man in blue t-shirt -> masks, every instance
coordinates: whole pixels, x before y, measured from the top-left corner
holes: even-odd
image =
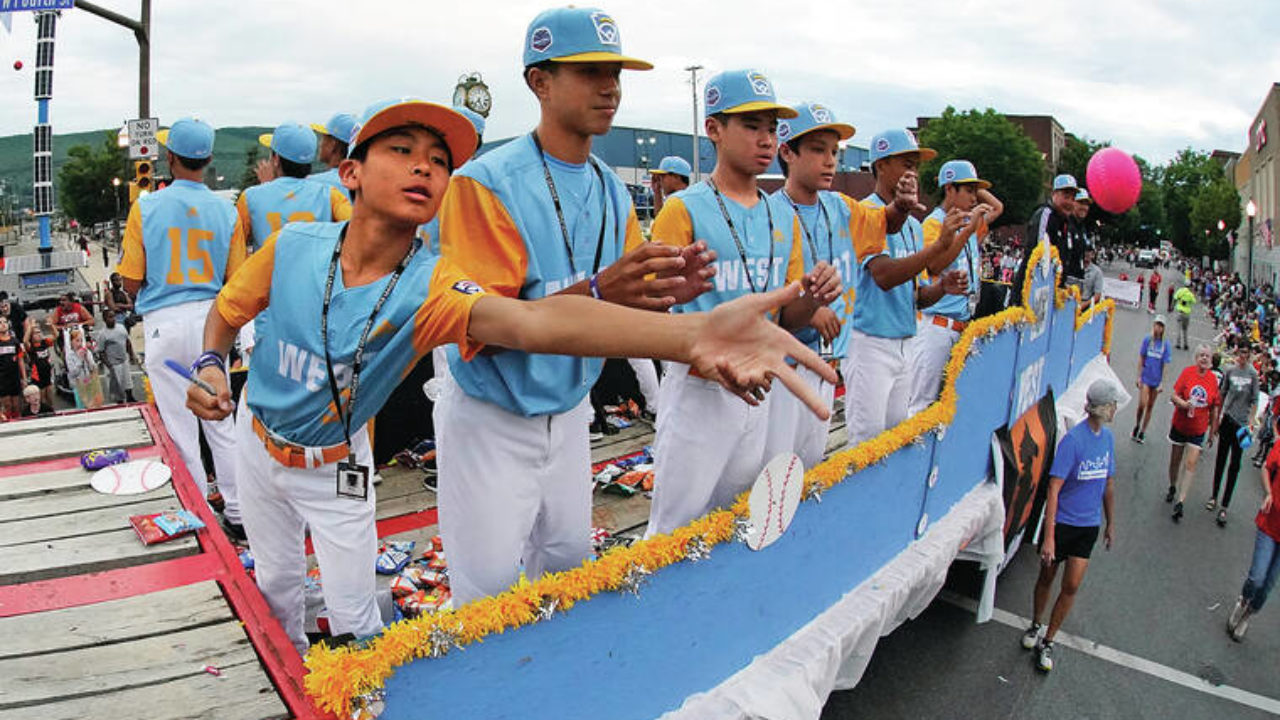
[[[1023,648],[1037,650],[1037,667],[1045,673],[1053,669],[1053,639],[1071,609],[1087,568],[1104,513],[1106,520],[1104,539],[1106,548],[1110,550],[1114,537],[1114,496],[1115,456],[1114,437],[1105,425],[1113,419],[1120,394],[1117,386],[1106,380],[1097,380],[1088,388],[1086,406],[1087,419],[1074,426],[1059,442],[1050,471],[1050,483],[1045,503],[1042,542],[1040,552],[1042,567],[1035,587],[1032,624],[1022,637]],[[1066,568],[1060,590],[1053,607],[1048,627],[1041,639],[1041,623],[1059,566],[1065,559]]]
[[[1171,361],[1171,347],[1164,337],[1165,329],[1165,315],[1158,315],[1154,318],[1152,333],[1143,339],[1140,347],[1138,373],[1139,405],[1134,427],[1130,438],[1140,443],[1145,442],[1145,431],[1151,420],[1155,400],[1160,392],[1165,368]]]

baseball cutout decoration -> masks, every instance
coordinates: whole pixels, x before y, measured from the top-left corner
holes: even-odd
[[[802,461],[793,453],[782,453],[773,458],[759,475],[753,486],[748,499],[750,530],[746,538],[747,545],[753,550],[761,550],[776,541],[788,528],[794,516],[803,492],[804,467]]]
[[[117,495],[128,495],[145,493],[158,488],[167,483],[171,477],[171,470],[163,463],[154,459],[133,461],[109,466],[95,472],[91,479],[91,487],[99,493]]]
[[[1112,214],[1121,214],[1129,210],[1137,201],[1140,195],[1142,184],[1140,169],[1131,156],[1118,148],[1106,147],[1097,151],[1088,162],[1086,173],[1086,184],[1090,194],[1099,207]]]

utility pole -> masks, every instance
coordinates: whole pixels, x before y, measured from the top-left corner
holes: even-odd
[[[85,0],[75,0],[75,7],[131,30],[137,40],[139,48],[139,103],[138,118],[150,118],[149,103],[150,47],[150,28],[151,0],[141,0],[141,8],[140,19],[136,21]]]
[[[700,181],[700,151],[698,113],[698,95],[697,72],[704,67],[700,65],[692,65],[685,68],[691,75],[692,119],[693,132],[692,137],[692,158],[693,174],[692,183]]]

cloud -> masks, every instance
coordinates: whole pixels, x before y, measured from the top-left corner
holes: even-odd
[[[1053,114],[1070,132],[1112,142],[1161,163],[1183,147],[1242,149],[1250,122],[1280,70],[1280,49],[1268,32],[1280,26],[1280,4],[1235,0],[1078,0],[1070,5],[1006,0],[928,0],[918,3],[712,2],[628,1],[606,3],[621,27],[626,52],[653,60],[658,69],[624,75],[624,101],[616,123],[685,131],[692,124],[687,65],[702,64],[709,71],[755,66],[770,74],[784,101],[821,100],[860,129],[855,143],[886,127],[913,125],[917,116],[938,114],[948,104],[964,109],[991,107],[1014,114]],[[536,122],[537,107],[520,79],[520,53],[525,26],[549,2],[419,2],[395,0],[363,5],[329,0],[258,2],[169,0],[153,4],[152,112],[164,122],[195,113],[218,125],[274,125],[282,120],[321,121],[337,110],[356,111],[378,98],[409,94],[447,101],[459,74],[482,71],[495,99],[487,135],[493,139],[526,131]],[[74,9],[60,20],[52,120],[58,132],[113,126],[137,113],[137,49],[128,31]],[[0,73],[0,135],[29,132],[36,114],[31,95],[34,59],[34,22],[18,15],[11,35],[0,41],[27,69]],[[101,3],[127,16],[138,11],[133,0],[105,0]]]

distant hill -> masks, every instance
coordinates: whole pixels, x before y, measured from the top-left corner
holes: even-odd
[[[246,157],[256,143],[259,135],[271,131],[270,127],[229,127],[217,129],[213,165],[224,179],[221,187],[235,187],[244,170]],[[29,134],[0,137],[0,177],[19,200],[19,206],[29,206],[31,199],[33,135]],[[66,159],[68,149],[77,145],[99,145],[107,129],[76,133],[56,134],[54,138],[53,166],[55,181],[59,170]],[[109,132],[117,132],[113,127]]]

